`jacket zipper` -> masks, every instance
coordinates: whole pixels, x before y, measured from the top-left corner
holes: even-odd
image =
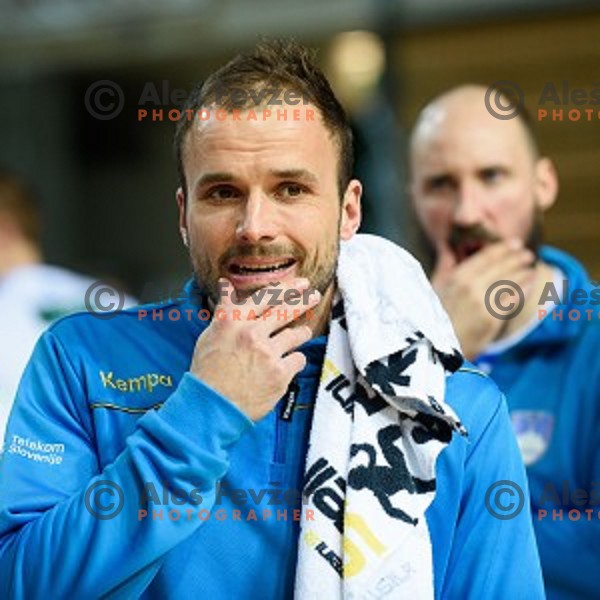
[[[273,458],[273,462],[281,464],[285,463],[286,459],[286,449],[288,432],[293,416],[294,408],[298,398],[299,392],[299,386],[295,378],[290,384],[284,397],[280,411],[275,416],[275,445]]]

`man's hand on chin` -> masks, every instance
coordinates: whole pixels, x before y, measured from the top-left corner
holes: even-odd
[[[433,286],[450,317],[462,347],[464,355],[471,360],[478,356],[485,347],[500,336],[506,321],[496,317],[486,308],[485,301],[486,292],[496,281],[509,280],[524,289],[531,285],[534,271],[532,267],[535,257],[519,240],[511,240],[492,243],[458,264],[451,251],[447,249],[440,253],[431,280]]]
[[[320,302],[322,296],[315,290],[305,293],[310,286],[308,279],[300,279],[277,288],[281,292],[277,304],[273,306],[273,296],[266,287],[263,295],[256,294],[242,302],[234,295],[224,294],[215,310],[215,318],[198,339],[191,362],[190,371],[205,383],[232,402],[256,422],[270,411],[285,392],[294,376],[304,368],[306,360],[303,354],[295,350],[312,337],[312,329],[306,325],[295,327],[286,327]],[[299,292],[294,295],[290,290]]]

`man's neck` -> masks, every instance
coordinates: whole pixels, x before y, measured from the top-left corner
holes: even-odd
[[[39,249],[30,244],[25,244],[7,248],[5,253],[4,250],[0,262],[0,278],[6,275],[13,270],[22,267],[41,263],[42,257]]]

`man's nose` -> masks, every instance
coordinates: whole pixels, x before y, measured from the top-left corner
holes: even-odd
[[[275,208],[272,201],[265,194],[260,191],[251,191],[246,201],[242,206],[242,210],[236,231],[236,234],[239,240],[246,243],[254,243],[271,240],[276,237],[275,214]]]
[[[480,192],[475,184],[469,182],[465,182],[460,185],[457,191],[454,212],[454,222],[459,225],[464,226],[471,226],[478,223],[481,219],[483,199]]]

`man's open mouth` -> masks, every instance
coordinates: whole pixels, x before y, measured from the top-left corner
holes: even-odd
[[[477,224],[477,225],[466,227],[455,225],[452,230],[448,241],[451,248],[455,255],[456,259],[459,263],[479,252],[485,247],[501,240],[498,236],[485,228],[484,226]]]
[[[486,244],[486,241],[481,239],[471,239],[469,240],[465,240],[460,242],[454,246],[454,251],[457,258],[458,262],[460,262],[466,259],[480,251]]]
[[[283,259],[246,259],[234,260],[230,262],[228,269],[231,274],[240,276],[249,275],[257,275],[263,273],[275,273],[284,271],[292,267],[297,261],[293,258],[285,258]]]

